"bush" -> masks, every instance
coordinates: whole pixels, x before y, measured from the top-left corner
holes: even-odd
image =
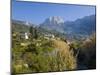
[[[93,35],[91,36],[85,40],[82,44],[81,49],[79,56],[79,58],[80,62],[87,66],[88,69],[95,69],[96,67],[96,39],[95,35]]]

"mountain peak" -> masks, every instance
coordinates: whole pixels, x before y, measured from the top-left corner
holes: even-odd
[[[62,18],[58,16],[54,16],[47,18],[44,22],[45,24],[50,25],[61,25],[63,22],[64,24],[64,22],[63,18]]]
[[[49,17],[49,21],[55,24],[65,23],[64,22],[63,18],[59,17],[61,16],[52,16],[54,17]]]

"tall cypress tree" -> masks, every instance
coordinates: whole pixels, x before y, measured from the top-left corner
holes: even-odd
[[[37,29],[34,29],[34,38],[37,39],[38,38]]]
[[[34,36],[33,35],[33,26],[30,26],[29,33],[30,31],[30,39],[32,40]]]

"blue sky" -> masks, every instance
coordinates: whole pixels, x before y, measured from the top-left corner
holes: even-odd
[[[12,4],[12,19],[20,20],[24,21],[28,21],[35,24],[39,24],[41,23],[47,18],[51,16],[58,16],[62,17],[65,21],[73,21],[79,18],[83,18],[82,17],[91,15],[95,14],[95,6],[87,6],[77,5],[63,4],[43,3],[31,2],[27,2],[13,1]]]

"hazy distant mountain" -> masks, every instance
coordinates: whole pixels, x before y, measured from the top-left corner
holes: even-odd
[[[17,20],[12,20],[12,24],[13,23],[20,25],[24,25],[31,26],[36,26],[36,24],[33,24],[27,21],[23,21]]]
[[[86,16],[80,19],[74,20],[76,21],[67,21],[63,22],[65,21],[60,17],[55,16],[57,17],[53,17],[47,18],[41,25],[40,23],[40,27],[50,30],[54,30],[59,32],[67,34],[72,34],[70,35],[74,34],[81,35],[79,34],[84,35],[89,35],[93,32],[95,32],[96,28],[96,15],[89,15],[91,16]]]
[[[29,28],[28,24],[27,26],[26,23],[24,21],[14,20],[12,20],[12,26],[11,24],[12,28],[12,31],[15,32],[27,32]]]
[[[64,28],[65,32],[69,32],[71,35],[71,33],[82,34],[88,35],[96,31],[96,16],[94,15],[90,15],[92,16],[86,16],[80,19],[78,19],[73,22],[65,22],[64,24]]]

